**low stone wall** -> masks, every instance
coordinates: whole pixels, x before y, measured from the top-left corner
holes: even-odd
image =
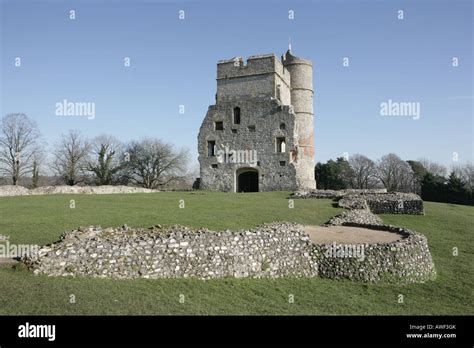
[[[297,198],[301,199],[312,198],[326,198],[338,200],[338,206],[347,209],[367,209],[376,214],[424,214],[423,201],[418,195],[411,193],[403,193],[397,192],[391,193],[387,193],[386,189],[368,189],[364,190],[350,189],[345,190],[321,190],[299,191],[295,192],[290,198]]]
[[[400,234],[400,240],[386,244],[360,244],[351,246],[331,244],[327,245],[312,244],[302,225],[282,222],[263,225],[251,230],[217,232],[204,229],[193,230],[182,226],[165,227],[157,226],[149,229],[113,228],[88,227],[64,233],[59,242],[41,248],[37,254],[21,260],[36,274],[44,274],[52,276],[82,276],[116,278],[166,278],[191,277],[203,279],[229,277],[239,278],[244,277],[313,277],[318,275],[329,278],[371,282],[383,280],[405,283],[420,282],[433,279],[436,275],[425,236],[399,227],[348,223],[349,217],[344,224],[393,232]],[[339,253],[347,247],[359,250],[358,254]],[[358,213],[353,211],[348,216]]]
[[[204,229],[193,230],[182,226],[166,227],[157,226],[151,229],[132,229],[126,226],[120,229],[93,227],[84,228],[63,234],[59,242],[39,249],[38,254],[23,260],[34,273],[56,276],[79,275],[84,276],[118,278],[155,278],[196,277],[202,279],[228,277],[270,277],[275,278],[285,276],[298,277],[302,276],[309,277],[317,275],[317,266],[309,237],[304,231],[302,226],[289,223],[274,223],[261,226],[251,230],[217,232]]]
[[[29,189],[22,186],[8,185],[4,185],[0,186],[0,197],[15,196],[19,196],[28,195],[29,193]]]
[[[20,186],[8,185],[0,186],[0,197],[13,196],[36,195],[59,194],[109,194],[132,193],[148,193],[159,192],[159,190],[148,189],[144,188],[120,185],[85,186],[68,186],[64,185],[58,186],[46,186],[30,189]]]
[[[355,281],[370,282],[384,281],[402,283],[417,283],[435,279],[436,275],[435,269],[425,236],[416,232],[398,227],[385,225],[381,226],[354,224],[345,225],[393,232],[402,235],[401,239],[392,243],[378,244],[345,245],[339,244],[315,245],[319,274],[322,277],[334,279],[347,279]]]
[[[331,218],[327,224],[327,225],[338,226],[348,224],[374,225],[382,225],[383,223],[382,219],[368,210],[364,209],[356,209],[344,211],[340,214],[336,216]]]
[[[423,201],[418,195],[411,193],[389,193],[391,194],[377,195],[365,195],[364,198],[366,201],[370,210],[376,214],[406,214],[423,215],[424,213]]]
[[[338,206],[345,209],[353,210],[367,210],[370,208],[369,207],[366,201],[363,196],[359,195],[348,195],[338,200]]]
[[[411,214],[420,215],[424,214],[423,201],[418,195],[411,193],[387,193],[385,194],[375,194],[353,195],[347,195],[341,198],[338,202],[339,207],[350,209],[369,209],[372,213],[379,214]]]
[[[387,193],[387,189],[346,189],[342,190],[301,190],[294,193],[291,197],[294,198],[304,199],[309,198],[321,198],[338,199],[347,195],[360,194],[376,194]]]

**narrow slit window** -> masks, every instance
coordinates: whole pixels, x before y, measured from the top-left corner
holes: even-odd
[[[286,152],[286,142],[284,137],[278,137],[280,138],[276,138],[276,152],[278,153],[282,153]]]
[[[233,110],[233,123],[236,124],[240,124],[241,120],[241,111],[239,107],[235,107]]]
[[[216,152],[215,150],[216,144],[216,142],[214,141],[208,141],[207,143],[208,157],[214,157]]]

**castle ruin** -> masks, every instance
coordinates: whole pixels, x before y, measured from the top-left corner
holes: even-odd
[[[245,192],[284,190],[315,189],[314,166],[313,101],[312,61],[296,57],[288,50],[280,61],[274,54],[250,56],[245,63],[241,56],[230,60],[220,60],[217,65],[217,83],[216,104],[210,106],[201,126],[198,137],[198,148],[200,168],[200,187],[214,191]]]

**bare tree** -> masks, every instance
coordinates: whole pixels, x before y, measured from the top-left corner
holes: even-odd
[[[146,188],[155,189],[160,188],[167,184],[182,178],[185,174],[186,166],[188,159],[188,152],[185,150],[176,151],[171,144],[165,143],[158,139],[150,139],[146,138],[138,142],[133,142],[128,145],[125,153],[128,160],[126,168],[129,179],[133,182]]]
[[[59,178],[66,184],[72,186],[84,181],[85,177],[84,173],[87,163],[90,150],[90,145],[87,140],[82,137],[79,131],[70,130],[66,135],[63,135],[61,141],[56,146],[54,153],[54,159],[52,163],[52,169]]]
[[[418,162],[422,164],[426,171],[434,176],[446,177],[447,173],[447,168],[443,165],[429,160],[424,158],[420,158],[422,159],[418,159]]]
[[[38,129],[36,123],[24,114],[9,114],[2,118],[0,125],[0,174],[11,178],[13,185],[18,185],[20,179],[26,174],[31,172],[33,168],[33,160],[35,152],[38,151],[39,144],[38,141],[40,134]]]
[[[463,164],[455,166],[452,167],[452,171],[464,182],[466,187],[470,192],[474,192],[474,165],[472,162],[468,162]]]
[[[359,154],[353,154],[349,159],[349,163],[351,167],[353,172],[352,187],[359,189],[365,189],[372,188],[376,186],[376,180],[377,180],[375,176],[376,172],[375,163],[370,159],[363,155]]]
[[[91,146],[93,155],[93,158],[87,163],[87,170],[95,174],[95,181],[97,185],[107,185],[115,183],[118,179],[116,177],[125,166],[121,162],[123,147],[120,141],[115,137],[107,135],[100,135],[94,139]]]
[[[462,176],[468,188],[471,192],[472,193],[474,193],[474,163],[470,162],[465,164],[464,165],[462,169]]]
[[[391,153],[382,157],[377,163],[376,170],[377,176],[383,184],[388,191],[410,191],[412,187],[413,178],[413,174],[410,166],[407,162],[402,160],[395,154]]]
[[[31,181],[31,187],[36,189],[39,185],[40,171],[42,164],[44,161],[44,154],[40,149],[33,154],[32,160]]]

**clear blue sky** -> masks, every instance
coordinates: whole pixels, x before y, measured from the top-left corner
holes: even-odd
[[[197,157],[196,140],[199,127],[209,105],[214,103],[216,88],[216,62],[220,59],[275,52],[279,57],[286,50],[291,36],[293,53],[312,60],[314,65],[316,161],[324,161],[344,154],[362,153],[374,159],[393,151],[405,159],[428,158],[448,165],[452,164],[452,152],[458,152],[461,163],[473,159],[473,9],[472,1],[229,1],[37,1],[1,0],[1,86],[0,111],[2,116],[8,113],[23,112],[35,119],[45,140],[53,145],[67,129],[77,129],[90,137],[103,133],[110,133],[125,141],[145,136],[158,137],[190,150],[195,162]],[[96,116],[93,121],[83,117],[59,117],[55,115],[55,104],[63,100],[96,102]],[[418,121],[408,117],[384,117],[380,115],[380,103],[389,100],[421,103],[421,117]],[[131,57],[131,68],[123,67],[123,57]],[[404,10],[405,20],[397,20],[397,10]],[[22,57],[22,67],[14,67],[15,57]],[[350,57],[350,67],[342,67],[343,57]],[[178,10],[185,10],[185,20],[178,20]],[[452,67],[452,57],[459,57],[459,67]],[[69,20],[70,9],[76,10],[76,20]],[[288,10],[295,12],[294,20],[288,20]],[[185,105],[185,114],[179,114],[179,104]]]

